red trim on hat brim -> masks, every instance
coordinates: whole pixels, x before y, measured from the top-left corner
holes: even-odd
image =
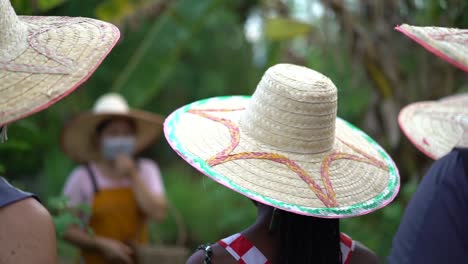
[[[399,113],[398,118],[398,123],[400,128],[405,135],[414,146],[420,151],[430,158],[434,160],[437,160],[437,157],[436,157],[431,153],[428,151],[412,137],[412,136],[410,132],[405,130],[405,126],[403,126],[402,116],[403,114],[402,113],[407,110],[408,107],[414,107],[414,105],[410,104],[402,109]]]
[[[464,65],[461,63],[453,59],[446,55],[436,48],[430,45],[426,42],[410,32],[406,30],[400,26],[396,26],[394,29],[402,33],[425,48],[427,50],[431,52],[437,56],[448,62],[462,70],[466,72],[468,72],[468,66]]]
[[[67,96],[74,91],[81,85],[88,80],[91,76],[101,64],[108,55],[112,50],[113,48],[117,43],[120,38],[120,32],[117,27],[113,26],[114,30],[116,30],[117,35],[114,41],[102,58],[90,71],[89,73],[73,86],[62,94],[55,98],[54,98],[45,104],[38,107],[14,119],[0,125],[1,126],[7,125],[11,123],[19,120],[39,112],[48,108],[65,97]]]

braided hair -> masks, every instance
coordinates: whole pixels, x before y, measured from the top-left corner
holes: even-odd
[[[273,216],[276,223],[275,232],[279,232],[280,242],[280,248],[279,264],[307,264],[312,263],[342,264],[342,257],[340,247],[340,242],[339,219],[326,219],[300,215],[277,209]]]

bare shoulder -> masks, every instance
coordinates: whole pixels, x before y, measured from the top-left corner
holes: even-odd
[[[56,263],[56,242],[54,226],[50,215],[46,209],[38,202],[32,198],[29,198],[19,201],[0,209],[0,242],[0,263],[34,263],[43,264]]]
[[[223,248],[218,244],[213,244],[212,246],[211,244],[212,250],[212,264],[236,264],[239,262],[236,262],[234,258]],[[205,251],[203,250],[198,250],[191,256],[190,256],[186,263],[187,264],[202,264],[204,263],[205,255]]]
[[[353,252],[350,263],[353,264],[376,264],[380,263],[379,258],[375,255],[376,254],[359,242],[355,240],[356,246],[355,244],[355,249]]]

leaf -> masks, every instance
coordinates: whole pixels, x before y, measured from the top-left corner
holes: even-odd
[[[19,140],[13,139],[10,137],[7,141],[1,144],[0,145],[0,149],[3,151],[9,150],[18,151],[27,151],[32,149],[32,145],[27,142]]]
[[[100,3],[96,8],[96,14],[98,18],[116,23],[119,23],[126,18],[141,12],[144,8],[151,8],[150,4],[155,3],[162,2],[161,0],[157,1],[158,0],[107,0]]]
[[[108,0],[100,3],[96,8],[96,14],[99,19],[102,19],[107,21],[111,21],[115,22],[120,20],[128,14],[134,11],[135,7],[131,0]]]
[[[75,216],[70,213],[66,213],[68,214],[62,214],[58,216],[53,217],[53,221],[55,226],[56,232],[58,237],[61,238],[68,227],[73,224],[80,225],[81,225],[81,221]]]
[[[47,207],[52,211],[61,211],[66,209],[68,204],[69,198],[65,196],[60,196],[56,197],[50,197],[47,203]]]
[[[146,104],[150,103],[152,98],[161,91],[163,86],[174,71],[182,55],[189,49],[194,37],[203,27],[210,14],[215,11],[222,1],[217,0],[203,2],[202,9],[195,18],[183,24],[190,26],[187,28],[180,27],[174,20],[174,13],[182,2],[172,2],[173,4],[168,7],[161,17],[151,27],[143,40],[119,75],[113,85],[112,90],[121,93],[128,101],[130,105],[136,108],[143,108]],[[169,33],[165,39],[157,39],[157,35],[165,33]],[[137,86],[138,93],[135,92]]]
[[[287,18],[268,18],[266,21],[266,30],[265,28],[267,38],[271,40],[285,40],[289,39],[309,33],[312,29],[312,26],[306,23]]]
[[[66,0],[38,0],[37,2],[37,6],[39,10],[43,12],[54,8],[62,4]]]

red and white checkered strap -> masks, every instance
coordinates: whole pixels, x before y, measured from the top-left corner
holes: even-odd
[[[240,234],[235,234],[227,238],[222,239],[217,243],[224,248],[237,260],[239,264],[271,264],[268,260],[253,244]],[[340,236],[341,243],[340,244],[342,254],[343,264],[349,264],[351,257],[353,250],[354,252],[355,243],[350,237],[343,233],[341,233]]]
[[[249,241],[245,237],[240,234],[236,234],[221,240],[217,243],[224,248],[237,260],[239,264],[271,264],[264,255]]]
[[[341,233],[340,236],[340,241],[341,241],[340,245],[342,256],[342,260],[343,264],[349,264],[351,259],[352,252],[353,252],[355,247],[355,243],[352,239],[352,238],[347,235],[343,233]]]

